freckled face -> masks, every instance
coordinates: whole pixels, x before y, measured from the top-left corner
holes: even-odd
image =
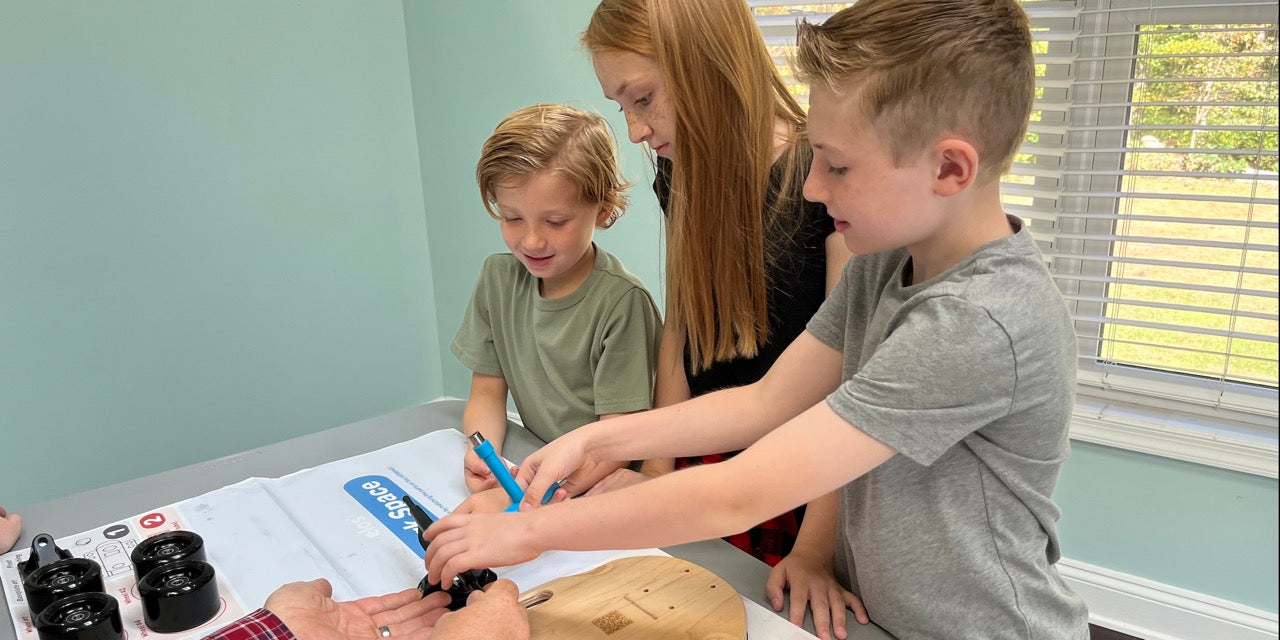
[[[594,263],[594,254],[591,249],[594,230],[609,214],[602,206],[580,202],[577,190],[571,182],[557,172],[544,170],[534,174],[521,183],[495,187],[494,192],[504,243],[533,276],[542,279],[542,295],[550,297],[571,292],[587,278]]]
[[[891,153],[884,145],[871,124],[861,116],[853,95],[838,95],[818,84],[811,87],[808,132],[813,151],[812,165],[802,193],[807,200],[823,203],[835,221],[836,230],[853,253],[863,255],[909,246],[930,236],[940,223],[940,206],[932,191],[933,175],[927,151],[896,167]]]
[[[632,52],[603,51],[592,54],[592,60],[599,83],[607,98],[618,103],[627,123],[628,137],[632,143],[647,143],[658,156],[670,159],[674,150],[675,118],[673,108],[667,99],[665,83],[656,60]]]

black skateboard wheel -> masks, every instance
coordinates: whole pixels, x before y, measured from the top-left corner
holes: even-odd
[[[181,560],[197,560],[207,562],[203,539],[196,533],[189,531],[171,531],[148,538],[139,543],[129,555],[135,570],[135,576],[139,579],[160,565]]]
[[[162,564],[144,575],[138,584],[138,590],[143,604],[144,622],[150,629],[162,633],[174,633],[189,630],[199,626],[210,620],[220,609],[220,600],[215,578],[214,568],[206,562],[198,560],[183,560]]]
[[[69,558],[41,566],[30,572],[23,581],[23,587],[30,611],[33,617],[58,600],[77,594],[104,591],[104,584],[100,566],[96,562],[83,558]]]
[[[35,617],[35,627],[40,640],[123,640],[125,636],[118,604],[114,597],[101,592],[87,592],[64,598],[48,606]]]

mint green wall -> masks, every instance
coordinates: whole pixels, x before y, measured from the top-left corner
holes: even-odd
[[[369,417],[430,399],[443,391],[401,3],[122,0],[95,2],[0,0],[0,505],[16,507]]]
[[[468,376],[447,350],[484,255],[503,249],[495,226],[480,207],[472,174],[480,142],[508,111],[534,101],[572,101],[605,113],[625,137],[615,106],[603,99],[576,40],[595,0],[438,2],[368,3],[186,3],[119,1],[110,4],[0,1],[0,327],[0,505],[23,505],[401,408],[445,392],[465,397]],[[1270,611],[1277,612],[1277,481],[1077,442],[1057,491],[1065,556]],[[637,185],[630,214],[596,238],[656,290],[660,281],[657,209],[647,185],[651,175],[636,147],[623,142],[625,168]],[[25,453],[39,443],[69,443],[57,458]]]
[[[483,256],[502,247],[496,228],[481,209],[472,173],[481,142],[501,117],[514,108],[534,101],[580,101],[609,115],[621,140],[626,136],[614,104],[603,100],[585,55],[577,46],[577,35],[586,23],[596,0],[449,2],[404,2],[437,298],[446,391],[465,398],[469,373],[447,351]],[[1270,611],[1277,612],[1277,481],[1078,442],[1063,471],[1056,497],[1064,511],[1061,526],[1063,550],[1067,557]],[[657,217],[647,170],[634,145],[623,142],[629,174],[643,183],[632,192],[636,203],[629,217],[596,238],[654,287],[660,283]]]
[[[556,0],[552,2],[505,0],[430,2],[404,1],[432,262],[446,394],[466,397],[471,374],[454,359],[448,347],[460,322],[483,259],[492,252],[505,251],[496,222],[484,210],[475,184],[474,171],[481,144],[503,117],[515,109],[536,102],[564,102],[605,114],[613,125],[622,151],[624,169],[634,183],[631,210],[609,230],[596,232],[596,241],[641,277],[660,302],[660,214],[651,187],[652,171],[637,146],[626,141],[625,125],[614,103],[604,99],[586,54],[576,42],[597,0]]]
[[[1064,511],[1060,526],[1064,553],[1067,557],[1273,612],[1277,611],[1277,575],[1278,497],[1277,480],[1082,442],[1073,442],[1073,449],[1061,475],[1055,498]]]

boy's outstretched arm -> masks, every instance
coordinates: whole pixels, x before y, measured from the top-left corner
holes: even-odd
[[[506,405],[508,386],[503,377],[473,372],[470,393],[463,414],[463,432],[468,435],[479,430],[492,445],[495,452],[501,454],[507,430]],[[499,485],[487,466],[469,446],[464,456],[464,481],[473,494]]]
[[[729,461],[679,471],[617,491],[512,514],[450,515],[431,526],[423,536],[432,541],[426,557],[428,573],[448,582],[460,571],[485,566],[503,566],[527,561],[550,549],[573,550],[627,549],[668,546],[727,535],[747,528],[763,519],[825,494],[864,474],[894,455],[893,450],[843,420],[823,401],[783,425]]]
[[[663,546],[728,535],[833,490],[877,466],[895,453],[835,414],[823,400],[840,381],[841,354],[806,332],[799,336],[760,383],[707,395],[669,408],[620,417],[606,425],[598,423],[575,430],[529,457],[520,471],[523,481],[535,475],[535,461],[545,465],[526,495],[543,493],[557,474],[579,468],[585,460],[627,459],[644,456],[694,454],[740,447],[766,433],[760,441],[730,461],[683,470],[614,492],[511,514],[448,516],[428,529],[424,537],[433,541],[427,559],[430,573],[445,580],[468,568],[508,565],[529,560],[548,549],[585,550]]]
[[[576,429],[529,456],[522,465],[517,482],[528,487],[526,495],[539,494],[586,463],[697,455],[743,449],[779,425],[822,400],[838,387],[841,375],[842,354],[805,331],[789,346],[761,380],[749,385],[719,391],[668,407],[623,416],[605,423],[598,422]]]

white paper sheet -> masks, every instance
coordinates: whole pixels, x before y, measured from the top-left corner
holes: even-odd
[[[129,640],[148,637],[199,638],[260,606],[272,591],[286,582],[324,577],[334,584],[334,597],[343,600],[382,594],[416,586],[424,574],[417,529],[400,497],[407,494],[437,518],[447,514],[468,495],[462,479],[461,463],[467,444],[461,432],[444,429],[380,450],[308,469],[277,479],[254,478],[88,531],[57,539],[57,545],[76,556],[94,559],[102,564],[107,590],[118,599]],[[145,627],[129,552],[147,537],[172,530],[190,530],[202,535],[210,564],[214,565],[223,606],[213,621],[181,634],[160,634]],[[658,549],[638,551],[550,552],[522,566],[493,568],[499,576],[514,580],[523,592],[554,578],[579,573],[619,557],[635,555],[666,555]],[[0,576],[19,640],[38,640],[20,582],[17,564],[27,558],[28,548],[0,556]],[[745,599],[751,637],[813,638],[764,608]]]

